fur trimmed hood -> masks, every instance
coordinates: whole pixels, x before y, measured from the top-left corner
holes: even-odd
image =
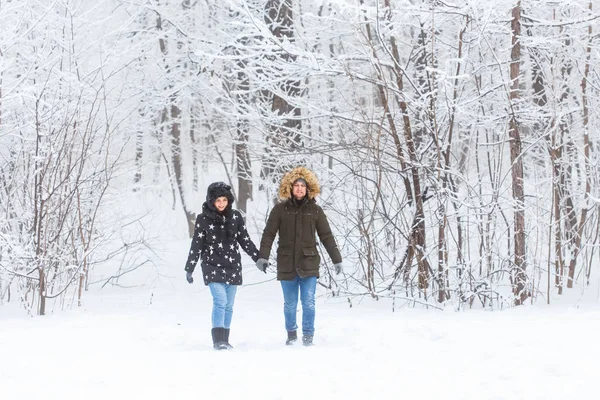
[[[304,167],[297,167],[284,175],[281,181],[279,189],[279,198],[283,201],[290,199],[292,196],[292,190],[293,184],[297,179],[301,178],[305,180],[307,184],[307,197],[312,200],[321,193],[321,188],[318,180],[315,174],[310,170]]]

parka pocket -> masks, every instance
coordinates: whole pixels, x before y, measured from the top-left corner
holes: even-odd
[[[293,259],[293,253],[292,249],[288,248],[279,248],[277,254],[277,270],[284,272],[290,272],[294,270]]]
[[[311,248],[303,248],[303,252],[304,256],[308,257],[315,256],[318,254],[316,250],[317,249]]]
[[[302,263],[304,271],[315,271],[319,269],[320,261],[320,257],[315,247],[303,247],[303,258]]]

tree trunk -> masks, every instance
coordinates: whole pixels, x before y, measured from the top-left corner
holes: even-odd
[[[143,151],[144,135],[140,128],[136,133],[136,146],[135,163],[136,171],[134,177],[134,186],[133,190],[136,191],[138,188],[138,184],[141,182],[142,178]],[[140,117],[143,117],[143,113],[140,108],[139,113]]]
[[[394,68],[393,70],[396,77],[396,86],[400,94],[404,91],[404,86],[403,79],[404,71],[401,66],[400,56],[395,36],[390,36],[390,42],[392,53],[392,58],[394,62]],[[402,114],[404,134],[411,134],[411,124],[408,112],[408,106],[403,96],[396,94],[396,99],[401,110]],[[407,171],[407,167],[397,131],[395,128],[391,132],[395,143],[397,156],[403,171]],[[414,197],[410,181],[407,174],[403,174],[403,182],[407,195],[408,200],[411,205],[414,201]],[[385,0],[384,4],[387,10],[391,10],[390,0]],[[371,35],[369,26],[367,26],[369,40]],[[388,22],[392,17],[391,11],[388,15]]]
[[[404,138],[411,164],[408,168],[412,177],[412,188],[407,177],[404,181],[410,203],[414,200],[416,208],[409,241],[409,250],[407,254],[406,269],[410,268],[413,255],[417,256],[418,275],[418,288],[425,291],[429,286],[429,279],[431,268],[426,256],[426,246],[425,221],[419,167],[419,162],[413,138],[407,104],[404,98],[400,98],[399,103],[403,118],[404,126]],[[404,154],[400,140],[395,127],[395,123],[391,115],[388,98],[382,85],[378,85],[379,92],[390,127],[390,131],[394,140],[399,161],[404,165]],[[398,93],[402,93],[404,89],[403,84],[403,76],[404,72],[400,66],[398,50],[394,36],[391,39]],[[381,82],[386,81],[381,64],[374,47],[370,24],[366,23],[366,29],[367,37],[372,48],[375,69]],[[390,7],[390,2],[386,0],[386,6]]]
[[[169,119],[170,123],[171,149],[172,161],[177,186],[186,220],[188,225],[188,231],[190,239],[193,235],[195,219],[195,215],[187,207],[184,188],[181,149],[181,109],[178,103],[178,93],[173,93],[169,99],[169,105],[163,111],[161,120]],[[165,74],[168,75],[173,74],[169,66],[167,57],[168,51],[167,43],[164,38],[159,38],[159,44],[160,50],[163,55]],[[157,30],[162,30],[162,19],[160,15],[157,18]],[[172,83],[168,87],[169,91],[173,90]]]
[[[286,79],[280,83],[277,91],[285,95],[281,96],[276,93],[270,93],[271,101],[271,111],[277,119],[277,123],[269,125],[269,131],[266,138],[271,148],[287,151],[299,148],[302,144],[300,134],[301,126],[301,109],[289,101],[301,95],[301,81]],[[294,42],[293,0],[268,0],[265,9],[265,21],[273,36],[281,41]],[[282,165],[280,160],[274,155],[267,154],[263,159],[262,177],[269,178],[273,181],[278,180],[280,169],[288,169],[290,165]],[[279,55],[284,63],[293,63],[297,57],[283,50]]]
[[[181,145],[180,116],[181,112],[179,107],[175,103],[175,99],[172,98],[170,107],[171,111],[170,115],[171,123],[171,127],[172,161],[174,172],[183,210],[185,214],[188,225],[188,229],[189,237],[191,238],[194,232],[195,216],[187,207],[184,192],[184,186],[182,170]]]
[[[239,121],[237,125],[237,140],[235,146],[236,160],[236,164],[238,179],[238,199],[237,197],[238,208],[244,212],[247,212],[247,204],[248,200],[252,199],[252,176],[250,156],[247,145],[249,139],[248,134],[248,123],[245,121]]]
[[[248,148],[249,136],[249,126],[248,117],[242,115],[238,117],[236,129],[236,140],[235,144],[236,164],[238,183],[237,200],[238,206],[243,212],[247,212],[247,204],[248,200],[252,199],[252,173],[250,156]],[[238,67],[237,80],[236,84],[238,93],[236,101],[247,113],[250,102],[250,79],[245,71],[247,63],[242,58],[241,54],[236,51],[237,55],[240,59],[237,64]]]
[[[590,150],[589,127],[589,109],[587,93],[587,86],[590,69],[591,46],[592,36],[592,25],[588,25],[588,44],[586,50],[586,61],[581,85],[582,91],[583,124],[584,130],[583,136],[584,146],[584,161],[585,165],[584,172],[586,182],[584,199],[578,226],[575,237],[575,248],[569,266],[567,287],[572,288],[575,272],[576,261],[582,246],[583,227],[587,221],[587,215],[589,206],[591,187],[591,177],[592,169],[590,163]],[[592,12],[592,2],[590,0],[588,8]]]
[[[448,253],[446,235],[446,229],[448,224],[447,211],[442,202],[440,213],[442,220],[438,228],[438,275],[437,279],[438,283],[438,302],[443,302],[450,296],[446,288],[448,280]],[[457,189],[453,183],[449,172],[450,168],[450,159],[455,121],[455,108],[451,108],[447,139],[443,145],[443,151],[438,156],[438,180],[442,182],[442,192],[445,192],[449,184],[453,193],[457,194]],[[462,263],[462,229],[459,215],[457,217],[458,243],[457,249],[458,257],[458,262]],[[469,22],[468,16],[464,27],[459,33],[458,40],[457,61],[462,59],[463,37]],[[459,82],[457,77],[454,82],[452,104],[456,103]],[[461,71],[461,62],[458,61],[455,76],[458,77]],[[435,139],[438,140],[439,136],[436,131]],[[442,149],[442,145],[438,143],[438,149]]]
[[[516,113],[517,101],[519,97],[519,85],[521,49],[520,41],[521,29],[521,4],[519,0],[512,10],[512,19],[511,23],[512,33],[512,42],[510,72],[511,85],[510,92],[510,114],[509,129],[512,184],[512,195],[515,203],[514,210],[514,264],[512,273],[513,281],[513,292],[516,305],[521,305],[529,297],[527,292],[525,227],[524,202],[523,166],[522,153],[522,145]]]
[[[194,191],[198,191],[199,185],[199,165],[198,158],[199,160],[198,143],[196,137],[197,120],[195,114],[195,110],[192,105],[190,108],[190,139],[192,147],[192,187]]]

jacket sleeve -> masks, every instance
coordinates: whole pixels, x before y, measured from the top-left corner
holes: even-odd
[[[268,260],[270,255],[271,249],[276,236],[280,227],[281,217],[281,202],[272,209],[270,213],[264,230],[262,236],[260,245],[259,258],[262,258]]]
[[[332,232],[327,218],[324,212],[320,206],[317,206],[318,217],[316,223],[316,229],[321,242],[322,242],[330,257],[332,262],[335,264],[342,262],[342,258],[335,239]]]
[[[186,264],[185,271],[189,272],[193,272],[195,268],[201,254],[204,244],[206,233],[203,226],[202,221],[201,215],[198,215],[196,219],[194,234],[193,235],[190,250]]]
[[[243,216],[236,210],[234,214],[233,218],[239,219],[238,226],[237,236],[237,240],[240,245],[243,249],[252,259],[255,263],[258,259],[258,251],[255,245],[248,234]]]

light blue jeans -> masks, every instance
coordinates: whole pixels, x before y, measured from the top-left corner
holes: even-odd
[[[212,328],[222,328],[229,329],[231,324],[234,304],[237,287],[236,285],[231,285],[224,283],[212,282],[208,284],[213,299],[212,320]]]
[[[297,276],[292,280],[280,280],[284,298],[284,307],[285,327],[287,331],[293,331],[297,330],[296,318],[299,292],[302,306],[302,334],[305,336],[314,336],[315,308],[315,297],[317,277],[308,277],[304,278]]]

